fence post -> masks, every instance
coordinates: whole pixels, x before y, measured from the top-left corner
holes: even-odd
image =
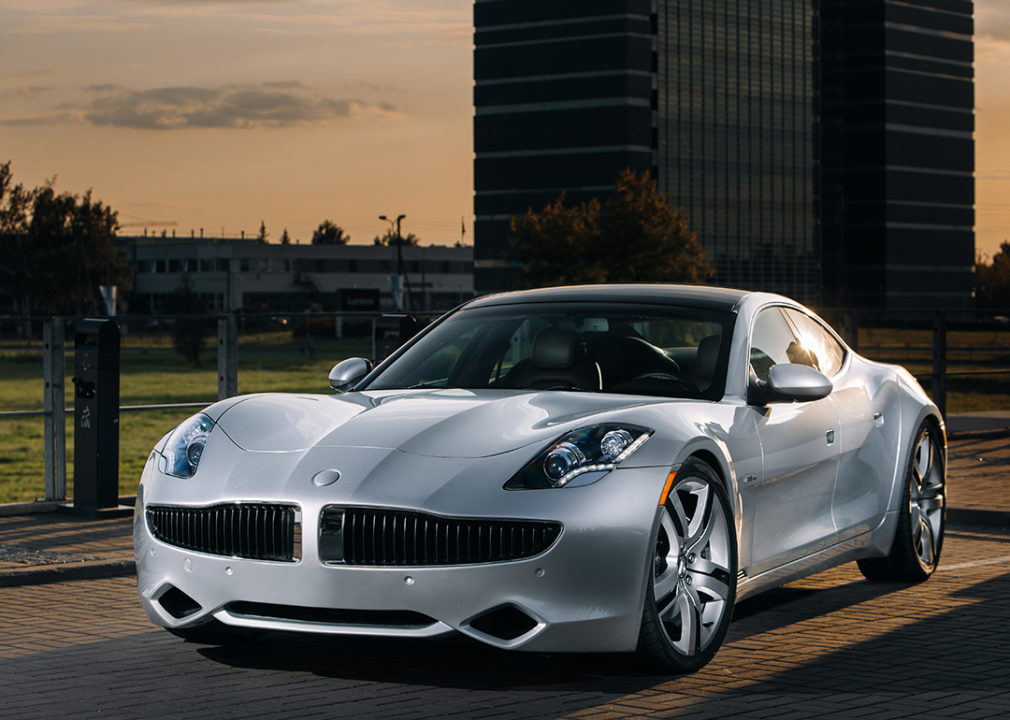
[[[64,353],[64,323],[62,317],[54,317],[43,322],[43,370],[44,392],[44,485],[46,501],[64,500],[66,496],[66,436],[64,384],[65,380]]]
[[[58,316],[53,318],[52,350],[54,371],[52,392],[53,400],[53,415],[55,431],[54,444],[55,476],[55,495],[53,499],[61,501],[67,499],[66,482],[66,436],[65,367],[65,323],[63,317]]]
[[[44,467],[45,501],[55,500],[56,491],[55,470],[55,442],[54,393],[54,368],[55,364],[53,343],[54,331],[52,319],[48,319],[43,322],[43,370],[44,392]]]
[[[942,417],[946,418],[946,389],[945,385],[946,375],[947,344],[946,335],[946,315],[944,311],[935,311],[933,319],[933,360],[932,391],[933,401],[939,410]]]
[[[235,314],[229,314],[226,316],[218,319],[218,351],[217,355],[218,363],[218,401],[237,395],[237,328]]]

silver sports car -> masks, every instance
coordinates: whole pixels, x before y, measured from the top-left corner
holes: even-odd
[[[636,652],[650,671],[687,672],[707,664],[723,641],[736,600],[854,559],[866,578],[915,582],[926,579],[938,564],[944,529],[945,431],[939,412],[905,369],[860,358],[809,310],[781,296],[696,286],[626,285],[555,288],[480,297],[441,317],[377,367],[360,358],[343,361],[329,374],[333,395],[266,394],[235,397],[211,406],[173,429],[150,454],[138,491],[134,538],[140,596],[151,621],[186,639],[212,643],[272,631],[423,638],[460,633],[496,647],[535,652],[576,651]]]

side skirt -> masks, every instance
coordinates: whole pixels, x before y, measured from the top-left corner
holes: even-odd
[[[879,525],[874,529],[803,558],[767,571],[756,576],[741,576],[738,582],[737,597],[738,601],[792,581],[859,559],[886,556],[892,544],[897,520],[897,511],[888,511]]]

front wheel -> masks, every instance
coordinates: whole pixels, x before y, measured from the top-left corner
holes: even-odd
[[[660,512],[660,522],[648,578],[647,591],[637,654],[647,669],[664,673],[683,673],[697,671],[712,659],[723,641],[732,615],[736,595],[737,551],[734,525],[726,491],[709,465],[690,459],[677,473],[673,486]]]
[[[935,570],[938,564],[942,547],[945,522],[945,469],[943,447],[938,430],[931,423],[923,423],[915,433],[911,460],[905,474],[902,496],[895,536],[889,556],[858,561],[859,570],[870,580],[917,582],[925,581]]]

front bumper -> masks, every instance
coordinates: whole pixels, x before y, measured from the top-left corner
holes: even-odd
[[[459,632],[498,647],[537,651],[631,651],[637,642],[665,468],[617,469],[593,485],[575,488],[513,492],[470,484],[469,499],[440,492],[400,509],[459,517],[468,505],[467,517],[488,517],[487,507],[501,517],[560,522],[564,529],[548,551],[522,560],[469,565],[376,567],[326,563],[320,558],[319,523],[324,506],[342,503],[389,508],[389,494],[381,493],[370,503],[365,485],[334,487],[331,491],[284,496],[284,483],[274,497],[218,496],[213,502],[271,501],[297,505],[300,510],[301,556],[293,562],[273,562],[207,554],[168,545],[153,536],[146,520],[147,503],[181,502],[176,492],[161,492],[180,483],[161,476],[150,461],[139,491],[134,536],[139,592],[151,621],[167,628],[193,627],[213,619],[233,627],[343,635],[430,637]],[[413,459],[412,473],[444,472],[444,459]]]

